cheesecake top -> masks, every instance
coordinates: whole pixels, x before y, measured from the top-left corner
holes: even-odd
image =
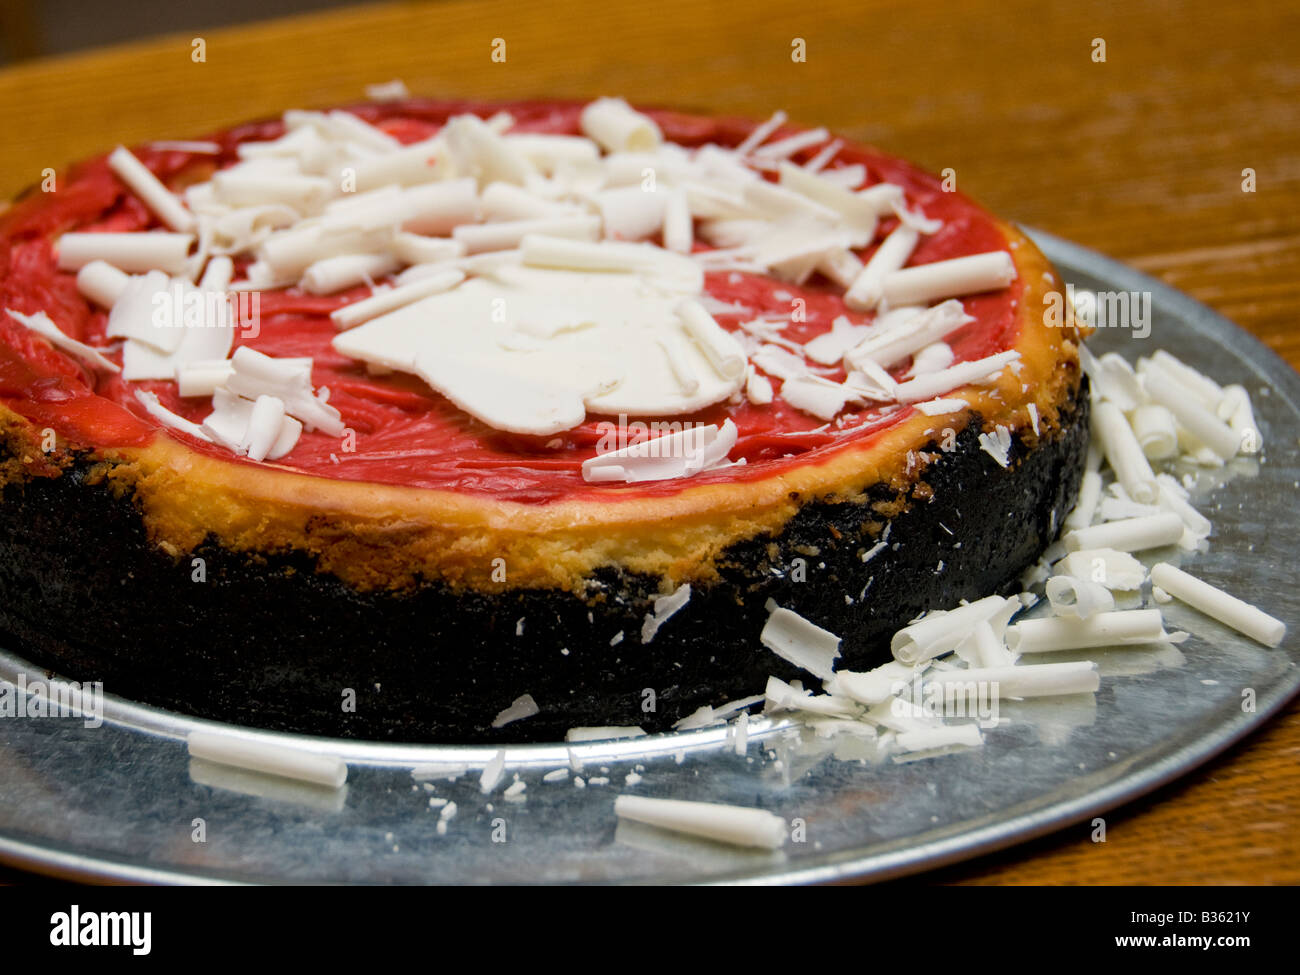
[[[1021,362],[1027,295],[1020,237],[941,180],[874,149],[787,125],[633,109],[620,102],[476,104],[404,99],[245,125],[192,143],[154,143],[81,163],[0,216],[0,403],[76,448],[138,449],[166,436],[209,458],[339,480],[449,490],[528,504],[587,498],[669,496],[690,486],[760,480],[864,448],[920,411],[940,430],[948,417],[978,406],[983,415],[1020,410],[1034,398],[1035,361]],[[201,356],[177,351],[196,329]]]

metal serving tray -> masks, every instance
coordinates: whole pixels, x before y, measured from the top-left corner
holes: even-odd
[[[492,795],[480,795],[477,772],[497,748],[398,745],[252,734],[345,758],[351,766],[347,785],[337,792],[190,760],[183,742],[189,731],[209,723],[106,697],[103,726],[90,728],[78,717],[0,719],[0,860],[43,873],[92,880],[179,882],[549,883],[578,882],[813,882],[884,879],[972,857],[1091,818],[1194,769],[1269,719],[1300,689],[1300,593],[1289,570],[1300,544],[1296,505],[1300,468],[1300,376],[1264,346],[1203,305],[1121,264],[1038,232],[1033,236],[1069,282],[1085,289],[1150,293],[1155,320],[1149,339],[1122,328],[1100,328],[1089,344],[1097,351],[1116,349],[1131,359],[1164,347],[1224,383],[1239,382],[1251,392],[1266,445],[1263,464],[1236,461],[1203,509],[1215,522],[1211,551],[1190,561],[1195,572],[1244,596],[1291,626],[1283,647],[1269,651],[1175,601],[1164,608],[1170,629],[1185,628],[1194,636],[1179,647],[1092,652],[1105,678],[1098,694],[1003,703],[1003,724],[985,733],[985,747],[905,763],[858,761],[852,742],[795,750],[784,744],[791,726],[754,718],[746,756],[737,755],[721,729],[583,745],[531,745],[508,748],[505,777]],[[748,852],[617,821],[613,799],[621,792],[761,806],[804,824],[802,839],[775,853]],[[0,651],[0,680],[40,677],[36,668]],[[583,783],[542,781],[543,773],[569,764],[569,749],[583,765]],[[459,809],[440,835],[431,797],[454,800]],[[439,763],[470,766],[456,781],[435,777]],[[516,775],[528,785],[521,798],[502,797]],[[1242,709],[1246,688],[1253,690],[1254,711]]]

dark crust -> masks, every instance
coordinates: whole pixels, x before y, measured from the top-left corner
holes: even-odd
[[[860,502],[810,501],[779,533],[734,544],[721,560],[721,579],[702,589],[643,647],[642,623],[660,589],[659,579],[612,569],[596,573],[585,598],[561,591],[458,592],[430,583],[409,592],[360,592],[321,572],[303,552],[254,558],[207,542],[194,553],[205,561],[206,582],[192,582],[192,556],[172,557],[150,542],[135,503],[112,492],[91,459],[77,459],[60,475],[9,483],[0,494],[0,626],[5,647],[46,670],[74,680],[103,681],[106,693],[197,716],[263,728],[327,736],[415,742],[554,741],[576,725],[636,725],[659,731],[701,706],[761,693],[768,675],[809,679],[759,644],[770,598],[843,637],[841,668],[864,669],[887,660],[889,636],[922,611],[1017,588],[1018,577],[1053,539],[1075,501],[1089,435],[1086,380],[1042,438],[1014,436],[1007,470],[978,445],[979,417],[973,418],[946,453],[933,443],[935,461],[903,493],[879,484]],[[534,696],[542,713],[500,729],[490,728],[493,718],[524,692]],[[888,545],[864,565],[862,558],[891,523]],[[356,710],[343,711],[344,688],[355,690]],[[797,581],[797,559],[805,560],[806,581]]]

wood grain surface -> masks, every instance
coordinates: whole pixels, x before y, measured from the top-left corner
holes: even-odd
[[[630,100],[761,118],[780,106],[797,122],[825,125],[848,137],[872,142],[936,170],[951,166],[962,189],[998,213],[1118,257],[1205,302],[1257,335],[1295,366],[1300,357],[1300,6],[1261,2],[927,2],[825,0],[817,4],[660,0],[655,4],[577,1],[554,5],[452,0],[443,3],[371,6],[203,34],[206,62],[192,60],[193,36],[181,36],[0,70],[0,199],[40,180],[41,172],[122,142],[188,136],[280,110],[358,100],[365,84],[401,77],[418,94],[495,98],[621,94]],[[1300,883],[1300,714],[1294,703],[1284,716],[1201,771],[1108,817],[1108,842],[1094,845],[1085,826],[921,878],[964,883],[1106,884]],[[493,38],[505,40],[505,63],[490,60]],[[806,62],[791,59],[796,38],[806,43]],[[1243,192],[1243,170],[1254,171],[1255,192]],[[1105,62],[1094,61],[1097,38],[1105,42]]]

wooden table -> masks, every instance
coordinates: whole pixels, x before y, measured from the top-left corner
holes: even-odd
[[[357,100],[366,84],[401,77],[418,94],[485,97],[623,95],[631,100],[762,117],[781,106],[795,119],[879,144],[933,169],[954,168],[960,187],[996,212],[1116,256],[1204,301],[1262,338],[1294,365],[1300,364],[1300,148],[1300,7],[1261,2],[1043,4],[1035,0],[972,3],[827,0],[813,6],[753,0],[738,17],[739,5],[693,0],[623,3],[576,0],[553,7],[478,0],[372,6],[204,34],[206,62],[193,61],[194,37],[179,36],[91,54],[27,64],[0,73],[0,199],[38,181],[42,171],[123,142],[190,135],[283,109]],[[1084,827],[932,875],[932,879],[979,883],[1243,883],[1300,881],[1300,711],[1294,705],[1260,734],[1180,783],[1109,816],[1108,843],[1092,844]],[[1254,170],[1257,192],[1242,192],[1244,169]],[[505,40],[505,62],[490,58],[495,37]],[[792,44],[803,39],[807,61],[792,61]],[[1094,61],[1097,38],[1105,41],[1105,62]]]

